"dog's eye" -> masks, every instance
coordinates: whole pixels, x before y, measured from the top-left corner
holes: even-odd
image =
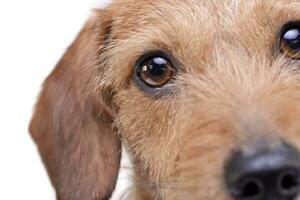
[[[161,87],[166,84],[173,78],[174,72],[174,68],[172,63],[167,59],[161,56],[151,56],[146,59],[139,64],[137,74],[138,72],[138,76],[147,86],[152,87]]]
[[[300,23],[291,23],[287,25],[282,32],[281,40],[280,45],[281,51],[286,57],[294,59],[300,59]]]

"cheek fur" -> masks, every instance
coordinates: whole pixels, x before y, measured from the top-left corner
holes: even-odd
[[[146,182],[148,181],[156,183],[161,183],[170,179],[173,175],[174,164],[179,150],[177,147],[178,139],[176,136],[174,120],[174,102],[170,101],[161,101],[160,103],[153,99],[146,97],[139,91],[124,91],[118,95],[118,102],[121,104],[116,123],[130,153],[132,154],[135,165],[135,170]]]

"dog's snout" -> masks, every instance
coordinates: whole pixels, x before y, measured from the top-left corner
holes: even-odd
[[[300,191],[300,155],[296,148],[285,144],[271,149],[258,150],[249,154],[239,151],[233,153],[233,154],[226,164],[225,169],[225,180],[229,193],[237,200],[267,200],[271,199],[282,200],[292,200],[296,198]]]

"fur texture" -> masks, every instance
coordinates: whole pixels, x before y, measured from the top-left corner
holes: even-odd
[[[121,150],[121,141],[130,154],[134,168],[134,187],[130,192],[128,199],[141,200],[196,200],[200,199],[213,200],[231,200],[225,189],[223,177],[225,161],[235,148],[247,148],[251,152],[251,144],[260,140],[275,144],[281,137],[300,148],[299,124],[300,116],[300,84],[299,63],[283,57],[280,53],[278,45],[279,33],[282,26],[290,21],[300,20],[300,2],[295,0],[160,0],[117,0],[105,9],[95,10],[76,40],[68,50],[53,72],[46,80],[30,126],[30,131],[39,148],[42,157],[57,193],[58,200],[81,200],[108,199],[113,191],[118,173]],[[145,52],[163,50],[173,57],[178,65],[178,73],[171,85],[172,93],[155,96],[140,89],[133,80],[135,63]]]

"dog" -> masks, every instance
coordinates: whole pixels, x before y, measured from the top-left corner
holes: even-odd
[[[95,9],[74,42],[69,48],[56,67],[44,83],[30,126],[31,135],[36,143],[59,200],[108,200],[114,189],[119,171],[122,145],[128,150],[133,166],[133,188],[128,191],[128,199],[140,200],[299,200],[300,184],[300,125],[300,2],[296,0],[180,0],[116,0],[104,9]]]

